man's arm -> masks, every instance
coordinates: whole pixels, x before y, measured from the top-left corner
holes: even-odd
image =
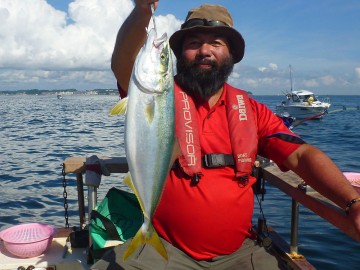
[[[150,4],[154,3],[157,7],[157,0],[135,0],[135,6],[132,12],[124,22],[119,30],[111,60],[111,68],[121,88],[127,93],[128,87],[133,66],[137,55],[144,43],[146,38],[146,28],[148,25],[152,14]]]
[[[284,165],[296,173],[308,184],[324,196],[331,200],[339,206],[345,209],[347,204],[352,200],[360,197],[360,195],[351,185],[336,165],[332,162],[330,158],[317,148],[307,144],[304,144],[295,151],[284,161]],[[354,221],[355,227],[360,235],[360,201],[351,206],[349,213],[349,217]]]

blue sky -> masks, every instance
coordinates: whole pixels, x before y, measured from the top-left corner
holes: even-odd
[[[294,89],[309,89],[320,95],[347,94],[360,95],[360,0],[316,0],[312,1],[296,0],[250,0],[208,1],[184,0],[180,1],[160,0],[159,7],[156,13],[157,27],[171,35],[180,26],[190,8],[206,3],[214,3],[223,5],[228,8],[233,17],[235,26],[242,34],[246,43],[245,57],[234,69],[229,82],[235,86],[252,92],[257,95],[278,95],[290,88],[289,75],[289,65],[292,64]],[[120,26],[133,7],[133,1],[126,0],[0,0],[0,68],[0,90],[36,89],[54,89],[75,88],[79,90],[86,90],[98,88],[116,88],[116,83],[110,68],[110,59],[117,31]]]

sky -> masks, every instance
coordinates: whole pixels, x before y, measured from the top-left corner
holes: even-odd
[[[155,13],[158,32],[166,32],[170,35],[179,28],[186,16],[188,10],[205,3],[223,4],[231,13],[234,21],[234,26],[244,37],[246,46],[244,59],[234,67],[229,83],[236,87],[249,91],[256,95],[281,95],[290,90],[289,66],[292,66],[293,90],[308,89],[319,95],[360,95],[360,0],[244,0],[212,1],[183,0],[179,1],[161,0]],[[100,88],[116,88],[116,82],[110,67],[110,61],[118,29],[135,6],[132,0],[0,0],[0,90],[40,89],[52,90],[74,88],[78,90],[90,90]]]

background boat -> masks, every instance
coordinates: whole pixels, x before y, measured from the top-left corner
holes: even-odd
[[[281,117],[289,115],[297,119],[309,119],[307,120],[315,119],[319,119],[323,117],[327,112],[330,106],[331,106],[329,97],[325,101],[321,101],[317,98],[313,92],[306,90],[299,90],[295,91],[293,88],[292,67],[289,64],[290,86],[290,92],[285,93],[285,97],[283,101],[276,105],[275,112],[277,115]]]
[[[293,117],[297,119],[307,119],[305,118],[317,119],[322,118],[328,111],[331,105],[327,97],[327,100],[321,101],[317,98],[313,92],[306,90],[300,90],[294,91],[285,95],[285,99],[281,103],[276,106],[276,114],[280,116],[284,115],[286,113]]]

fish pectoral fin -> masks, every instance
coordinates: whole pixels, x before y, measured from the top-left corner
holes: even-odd
[[[144,113],[146,119],[149,124],[151,124],[154,118],[155,110],[155,102],[154,97],[149,97],[149,98],[145,100]]]
[[[136,192],[135,188],[132,182],[130,173],[128,173],[125,177],[123,181],[123,183],[127,185],[134,193]]]
[[[133,239],[131,241],[128,247],[124,253],[123,258],[124,261],[130,256],[142,245],[146,243],[152,245],[155,250],[166,260],[168,260],[168,256],[166,250],[157,233],[153,228],[152,231],[150,238],[146,238],[142,231],[142,228],[140,228]]]
[[[114,115],[125,114],[126,112],[128,100],[128,98],[127,97],[122,99],[110,110],[109,115]]]
[[[170,166],[172,166],[172,165],[175,161],[177,159],[182,155],[182,151],[179,143],[177,138],[175,138],[173,149],[172,151],[171,164]]]
[[[124,179],[123,182],[125,184],[132,190],[136,197],[140,205],[142,211],[144,215],[144,216],[148,218],[146,213],[145,210],[144,206],[138,194],[134,185],[133,184],[130,173],[128,173]]]

